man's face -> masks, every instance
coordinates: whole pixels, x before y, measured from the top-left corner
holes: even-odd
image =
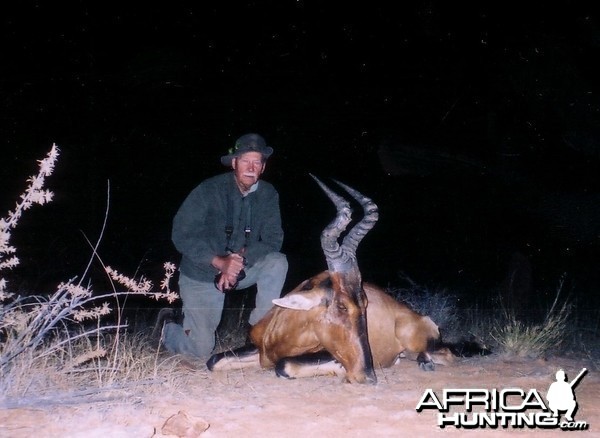
[[[258,152],[247,152],[232,160],[232,164],[236,181],[238,186],[242,192],[247,192],[251,187],[254,184],[258,181],[265,168],[265,164],[262,159],[262,154]]]

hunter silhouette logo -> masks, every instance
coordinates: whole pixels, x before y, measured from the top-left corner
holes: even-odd
[[[451,426],[458,428],[526,428],[539,428],[548,429],[559,428],[563,430],[587,430],[589,426],[586,421],[575,421],[574,416],[578,406],[576,400],[574,390],[587,371],[584,367],[579,374],[569,383],[563,369],[558,370],[555,375],[556,379],[549,387],[546,397],[547,403],[536,389],[524,390],[520,388],[490,389],[471,388],[467,389],[443,389],[440,396],[431,389],[426,389],[416,407],[417,412],[427,409],[434,409],[438,411],[437,423],[440,428]],[[565,413],[563,422],[560,418],[562,411]],[[473,407],[478,407],[477,411],[473,411]]]
[[[567,382],[565,372],[561,369],[556,372],[556,382],[552,383],[549,388],[546,397],[554,417],[559,417],[559,411],[566,411],[565,417],[568,422],[573,422],[573,415],[577,408],[577,404],[574,392],[574,388],[579,382],[582,377],[587,373],[587,369],[583,368],[582,370],[572,382]]]

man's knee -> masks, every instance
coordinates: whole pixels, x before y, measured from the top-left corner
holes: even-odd
[[[273,252],[265,255],[265,265],[271,269],[276,270],[280,272],[287,273],[288,265],[287,257],[283,253],[277,252]]]
[[[287,259],[286,255],[280,252],[270,252],[272,253],[268,253],[265,257],[266,260],[275,263],[282,263],[286,265],[287,267]]]

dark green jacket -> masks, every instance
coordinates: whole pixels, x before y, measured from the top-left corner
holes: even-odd
[[[234,229],[228,246],[236,252],[242,248],[245,242],[244,229],[248,222],[251,230],[245,254],[249,267],[268,253],[280,251],[283,239],[278,193],[270,183],[260,180],[256,190],[243,197],[236,185],[233,172],[229,172],[205,180],[192,191],[182,204],[173,221],[172,240],[176,248],[182,255],[180,269],[183,274],[198,281],[212,281],[218,271],[210,264],[214,255],[226,255],[227,240],[225,231],[229,198],[232,206],[231,219]]]

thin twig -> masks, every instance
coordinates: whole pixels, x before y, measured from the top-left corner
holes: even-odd
[[[549,311],[547,312],[546,317],[544,321],[545,323],[547,322],[549,317],[553,314],[554,309],[558,301],[559,296],[562,290],[565,280],[566,273],[563,273],[560,278],[555,297],[552,305]]]
[[[106,228],[110,205],[110,179],[107,182],[107,201],[104,218],[100,233],[95,245],[92,247],[93,253],[89,260],[85,270],[78,285],[81,286],[81,283],[87,274],[91,266],[94,256],[97,256],[98,252],[97,251],[103,237],[104,232]],[[84,234],[84,236],[89,244],[90,242]]]

